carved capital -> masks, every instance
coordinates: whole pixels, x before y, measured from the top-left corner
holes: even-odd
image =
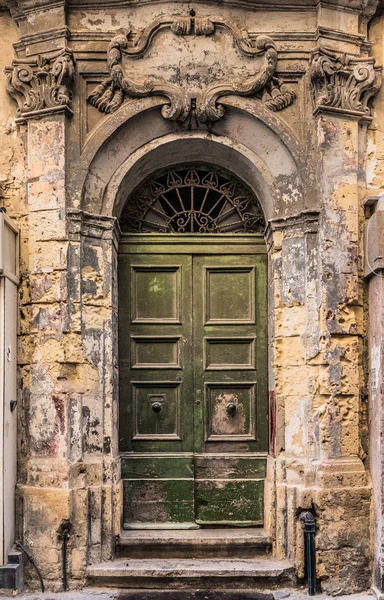
[[[17,111],[18,117],[26,117],[40,111],[47,113],[69,105],[71,101],[71,88],[75,68],[73,54],[70,49],[63,49],[53,57],[47,58],[40,55],[37,58],[14,60],[11,67],[6,67],[4,71],[7,77],[7,92],[17,103],[18,107]]]
[[[340,54],[324,49],[317,49],[313,55],[311,69],[312,90],[315,108],[315,113],[324,110],[367,119],[371,119],[371,110],[370,101],[379,90],[382,82],[381,68],[375,67],[375,58],[360,59],[348,54]]]
[[[275,43],[269,36],[261,35],[255,39],[251,39],[246,29],[238,30],[224,20],[197,17],[192,10],[189,16],[157,21],[147,28],[132,37],[131,32],[126,30],[113,38],[109,46],[107,60],[109,76],[96,87],[88,98],[89,103],[105,113],[111,113],[117,110],[126,98],[137,98],[152,95],[160,95],[168,99],[161,112],[164,118],[181,122],[189,121],[190,126],[202,122],[213,122],[219,120],[224,114],[225,110],[219,99],[229,95],[256,97],[272,111],[280,111],[292,104],[296,95],[284,85],[276,76],[278,55]],[[146,73],[144,61],[140,62],[140,69],[136,69],[134,59],[144,58],[155,37],[162,30],[171,35],[170,44],[173,36],[186,38],[179,50],[180,57],[190,36],[207,36],[207,49],[203,56],[196,55],[195,73],[189,64],[189,69],[177,68],[177,77],[175,65],[164,66],[162,78],[152,73],[149,66]],[[232,51],[237,57],[231,62],[231,56],[218,55],[219,38],[209,41],[210,36],[214,38],[216,31],[224,35],[220,37],[229,37],[228,54]],[[243,61],[239,70],[236,65],[239,60]],[[195,47],[189,46],[186,51],[195,51]]]

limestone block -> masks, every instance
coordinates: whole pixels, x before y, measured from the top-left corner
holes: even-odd
[[[301,335],[305,333],[306,319],[306,310],[305,306],[294,306],[290,307],[284,307],[275,311],[276,327],[276,335],[279,337],[288,337]]]
[[[85,362],[83,343],[80,333],[67,333],[63,335],[62,343],[64,355],[64,359],[63,362],[77,364]]]
[[[293,337],[283,337],[275,339],[274,348],[274,362],[276,366],[286,367],[287,366],[297,366],[305,364],[305,342],[303,338],[299,336]]]
[[[45,181],[56,181],[58,178],[62,180],[65,167],[65,123],[63,115],[59,115],[38,120],[29,121],[28,126],[28,158],[27,175],[28,179],[38,180],[43,177]]]
[[[66,459],[63,459],[48,457],[34,457],[26,461],[26,483],[31,486],[45,488],[61,488],[63,489],[68,487],[68,464]]]
[[[88,363],[83,363],[81,364],[65,362],[59,366],[59,378],[60,380],[57,385],[61,385],[63,391],[71,394],[75,393],[80,394],[91,393],[95,393],[102,384],[100,380],[98,371],[93,366]]]
[[[63,173],[58,173],[55,180],[46,181],[42,179],[38,181],[34,180],[27,183],[27,191],[28,207],[30,212],[36,212],[59,209],[65,205],[65,182]]]
[[[64,241],[58,241],[34,241],[30,246],[30,268],[32,272],[43,272],[47,273],[58,270],[62,270],[66,268],[66,262],[68,246],[68,242]]]
[[[306,366],[285,367],[276,369],[277,378],[276,381],[276,388],[278,392],[286,397],[288,396],[305,397],[311,394],[314,390],[315,383],[317,378],[317,367],[304,365]]]
[[[57,303],[53,304],[34,304],[28,307],[29,319],[30,317],[29,326],[29,332],[41,332],[45,337],[50,336],[60,336],[63,328],[63,320],[65,317],[62,303]]]
[[[57,535],[57,530],[63,520],[71,518],[70,507],[70,490],[50,488],[46,489],[29,486],[19,486],[19,493],[23,500],[23,541],[26,548],[30,550],[46,582],[50,580],[58,582],[61,580],[61,543]]]
[[[354,395],[359,394],[360,388],[360,374],[358,364],[347,364],[335,361],[329,365],[321,365],[319,372],[319,388],[320,394],[327,395],[345,394]]]
[[[63,241],[67,239],[66,222],[62,210],[46,210],[44,211],[30,213],[30,226],[33,232],[34,239],[36,242],[47,241]]]
[[[29,277],[29,298],[30,302],[43,303],[53,303],[67,300],[67,296],[66,273],[62,271],[55,271],[45,274],[31,274]]]

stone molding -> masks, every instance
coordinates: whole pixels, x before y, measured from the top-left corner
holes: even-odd
[[[297,96],[276,77],[278,55],[275,42],[269,36],[260,35],[253,41],[246,29],[239,30],[221,19],[211,19],[207,17],[197,17],[192,9],[189,16],[173,17],[169,19],[158,19],[147,28],[141,31],[131,40],[131,30],[125,30],[114,37],[109,45],[107,56],[109,76],[97,86],[88,97],[88,102],[104,113],[112,113],[120,107],[126,97],[141,98],[151,95],[165,96],[169,101],[162,109],[163,118],[181,122],[196,120],[196,122],[215,122],[223,117],[225,110],[219,99],[229,94],[250,97],[258,97],[271,111],[280,111],[292,104]],[[244,56],[251,60],[257,57],[261,59],[261,66],[257,69],[252,62],[252,73],[241,82],[236,82],[228,73],[228,79],[215,81],[197,93],[194,99],[188,89],[165,79],[151,77],[140,83],[136,82],[125,72],[124,66],[126,59],[130,67],[130,59],[137,59],[143,57],[157,34],[167,29],[177,36],[210,36],[218,29],[230,34],[238,51]]]
[[[70,49],[63,49],[49,58],[40,55],[32,59],[20,59],[14,60],[11,67],[6,67],[5,72],[7,79],[7,91],[10,97],[17,102],[18,107],[17,112],[18,117],[23,118],[45,114],[69,107],[72,95],[71,90],[75,68],[73,53]]]
[[[265,237],[268,249],[268,251],[272,251],[274,247],[273,234],[288,229],[290,234],[302,235],[307,234],[317,234],[319,229],[319,223],[321,215],[320,211],[308,210],[303,210],[302,212],[283,218],[273,218],[268,221],[265,233]]]
[[[91,213],[77,209],[68,209],[67,213],[67,217],[69,238],[74,241],[79,241],[82,236],[108,240],[112,240],[115,244],[120,234],[120,230],[118,220],[116,217]]]
[[[308,0],[304,6],[302,0],[233,0],[227,3],[240,6],[273,10],[281,10],[287,7],[291,10],[303,11],[307,9],[312,10],[318,6],[320,0]],[[24,18],[30,13],[52,8],[65,6],[65,0],[5,0],[4,3],[16,18]],[[376,9],[379,0],[322,0],[321,4],[326,7],[357,12],[367,17],[372,16]],[[91,7],[99,9],[110,8],[116,5],[116,0],[71,0],[70,5],[74,9]],[[141,4],[153,2],[151,0],[142,0]],[[214,2],[221,4],[221,0],[210,0]],[[132,3],[128,0],[125,2],[128,6]]]
[[[371,119],[371,112],[370,101],[379,90],[382,82],[382,67],[375,67],[375,58],[357,58],[352,55],[337,53],[327,49],[319,48],[314,51],[312,58],[311,73],[312,91],[315,109],[314,110],[315,115],[322,111],[344,114],[362,119]]]

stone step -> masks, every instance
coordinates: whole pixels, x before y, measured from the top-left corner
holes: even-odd
[[[122,532],[117,544],[116,553],[118,558],[205,558],[251,558],[268,555],[271,551],[271,542],[263,529],[259,528],[213,528],[209,529],[187,530],[149,530],[145,531],[129,530]]]
[[[273,589],[295,585],[295,568],[287,562],[268,559],[269,558],[246,559],[157,559],[120,559],[97,565],[89,566],[87,570],[87,578],[88,584],[93,586],[132,589],[191,589],[196,590],[209,589],[243,589],[254,590]]]
[[[240,590],[236,589],[216,590],[162,590],[144,589],[138,590],[130,589],[128,590],[121,590],[117,593],[116,600],[287,600],[293,592],[293,589],[276,591],[266,590],[262,591],[254,590]],[[97,600],[97,596],[93,597]],[[367,596],[367,600],[370,600]]]

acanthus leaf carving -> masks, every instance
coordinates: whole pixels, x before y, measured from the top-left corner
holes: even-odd
[[[197,17],[192,10],[189,16],[157,21],[137,35],[135,42],[129,41],[130,30],[125,30],[114,37],[108,47],[107,60],[109,75],[88,95],[88,102],[102,112],[111,113],[117,110],[126,98],[137,98],[153,95],[165,96],[169,102],[162,107],[163,118],[183,122],[195,116],[196,121],[207,123],[219,120],[224,114],[225,109],[220,102],[221,98],[228,95],[234,95],[259,98],[267,108],[273,111],[280,111],[292,104],[296,98],[295,93],[287,88],[276,76],[278,56],[275,42],[267,35],[259,35],[255,41],[251,39],[246,29],[238,30],[223,21],[210,19],[206,17]],[[193,91],[184,86],[182,82],[151,76],[147,77],[142,81],[135,81],[133,75],[125,72],[131,65],[126,66],[126,60],[142,57],[149,48],[157,32],[167,29],[177,36],[210,36],[219,28],[232,36],[238,51],[248,59],[258,58],[261,63],[257,69],[253,63],[250,75],[239,81],[233,75],[218,81],[212,76],[212,83],[203,82],[197,90]]]
[[[14,60],[11,67],[6,67],[4,71],[7,77],[7,93],[17,102],[18,108],[17,112],[19,117],[24,116],[32,112],[47,109],[51,109],[69,105],[71,101],[71,87],[75,71],[73,54],[70,49],[64,49],[49,58],[40,55],[35,58]]]
[[[324,110],[343,113],[363,118],[371,118],[371,111],[370,100],[379,91],[382,81],[381,68],[375,66],[375,58],[359,58],[346,54],[339,54],[326,49],[317,49],[313,54],[311,70],[312,89],[315,107],[315,111]]]

